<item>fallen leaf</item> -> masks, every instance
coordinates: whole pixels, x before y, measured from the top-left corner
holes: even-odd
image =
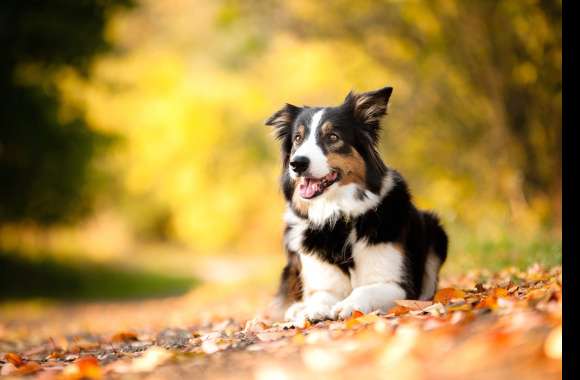
[[[395,306],[388,310],[387,315],[390,315],[399,316],[407,313],[411,310],[406,307],[398,305],[395,305]]]
[[[124,373],[130,373],[151,372],[157,367],[163,364],[171,358],[173,357],[173,354],[169,351],[161,347],[155,346],[145,351],[142,356],[136,357],[131,360],[128,358],[111,363],[106,368],[107,372]]]
[[[16,367],[22,366],[24,363],[24,361],[21,356],[15,353],[11,352],[4,354],[4,360],[12,364]]]
[[[138,341],[138,339],[137,334],[136,334],[132,332],[119,332],[111,337],[111,341],[117,343],[123,343],[127,342]]]
[[[447,311],[453,311],[451,312],[462,311],[470,311],[472,308],[470,304],[466,303],[458,303],[460,304],[455,304],[447,306]]]
[[[146,351],[142,356],[134,359],[132,363],[132,370],[135,372],[148,372],[169,360],[173,355],[172,353],[167,350],[160,347],[152,347]]]
[[[446,310],[442,303],[434,303],[434,304],[423,309],[422,311],[434,316],[439,316],[444,315],[446,314]]]
[[[29,375],[37,372],[41,370],[41,368],[40,364],[36,362],[30,361],[23,365],[17,368],[17,369],[13,374],[24,376],[25,375]]]
[[[289,335],[288,333],[287,333],[283,330],[279,331],[270,331],[266,332],[256,333],[256,337],[261,341],[264,342],[268,342],[277,340]]]
[[[2,366],[0,369],[0,376],[8,376],[12,374],[13,372],[17,370],[16,366],[15,366],[11,363],[7,363],[7,364]]]
[[[299,332],[292,337],[292,342],[297,345],[304,345],[306,341],[305,338],[304,334],[303,334]]]
[[[39,363],[31,361],[21,365],[17,367],[12,363],[8,363],[7,365],[3,366],[0,372],[0,376],[24,376],[36,373],[42,369]]]
[[[417,310],[421,310],[427,307],[432,305],[434,303],[431,301],[409,300],[396,300],[395,303],[400,306],[404,307],[410,310],[416,311]]]
[[[488,296],[481,299],[481,301],[476,305],[476,309],[491,309],[493,310],[497,308],[498,304],[498,298],[494,296]]]
[[[56,351],[52,351],[47,357],[47,359],[60,359],[64,357],[64,354],[62,352]]]
[[[72,364],[66,367],[62,372],[61,377],[66,380],[72,380],[89,379],[94,380],[102,378],[102,371],[99,365],[98,360],[93,356],[86,356],[78,359]]]
[[[437,291],[434,297],[433,303],[440,303],[445,305],[451,302],[451,300],[460,298],[461,299],[465,298],[466,294],[461,290],[453,288],[444,288]]]
[[[490,295],[496,297],[507,297],[509,294],[508,290],[507,290],[504,288],[494,288],[490,291]]]
[[[375,323],[379,321],[382,321],[382,318],[380,317],[375,313],[369,313],[357,318],[357,321],[361,324],[370,324]]]
[[[364,313],[363,312],[358,310],[354,310],[351,316],[351,318],[358,318],[364,315]]]

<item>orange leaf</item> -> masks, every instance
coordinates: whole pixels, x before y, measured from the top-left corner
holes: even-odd
[[[138,340],[137,334],[136,334],[132,332],[121,332],[116,334],[111,337],[111,341],[119,343],[135,341],[139,341]]]
[[[354,327],[359,324],[358,318],[364,316],[364,313],[358,310],[354,310],[349,318],[345,320],[345,326],[348,330]]]
[[[398,316],[404,314],[405,314],[410,311],[410,309],[406,307],[398,305],[396,305],[390,309],[387,314],[395,314],[393,315]]]
[[[347,329],[351,329],[360,324],[357,318],[349,318],[344,322],[345,324],[345,328]]]
[[[63,357],[64,356],[62,352],[56,351],[54,351],[48,355],[47,358],[48,359],[59,359]]]
[[[491,290],[490,294],[491,296],[500,297],[507,297],[509,294],[507,290],[503,288],[495,288]]]
[[[447,310],[450,311],[470,311],[472,307],[471,306],[471,305],[467,303],[463,303],[465,304],[451,306],[447,307]]]
[[[88,356],[77,359],[74,364],[70,365],[63,370],[62,374],[64,379],[69,380],[74,380],[87,379],[96,380],[102,378],[102,371],[96,358],[92,356]]]
[[[497,297],[493,296],[489,296],[484,298],[476,305],[477,310],[478,309],[486,308],[493,309],[497,308]]]
[[[27,375],[35,373],[41,370],[41,367],[39,363],[35,362],[29,362],[25,364],[17,368],[18,369],[11,374],[20,375]]]
[[[452,288],[445,288],[438,290],[434,297],[434,302],[437,303],[441,303],[445,305],[449,303],[450,303],[451,300],[459,298],[463,298],[467,295],[464,292],[458,289]]]
[[[351,316],[351,318],[358,318],[364,315],[364,313],[358,310],[357,310],[353,311],[353,312]]]
[[[430,301],[408,300],[396,300],[395,303],[400,306],[407,308],[410,310],[415,311],[422,310],[427,307],[432,305],[434,303]]]
[[[24,363],[24,362],[21,356],[15,353],[9,352],[4,355],[4,359],[12,364],[16,367],[22,366]]]

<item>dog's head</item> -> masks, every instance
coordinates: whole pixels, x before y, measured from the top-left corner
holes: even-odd
[[[282,146],[283,171],[282,176],[282,184],[285,197],[299,214],[307,215],[309,206],[319,199],[341,196],[347,194],[364,198],[368,191],[378,195],[386,169],[376,149],[379,136],[380,120],[386,113],[388,101],[392,92],[392,87],[386,87],[375,91],[363,93],[349,93],[342,104],[336,107],[299,107],[287,104],[268,119],[265,124],[273,127]],[[351,191],[340,191],[348,188]]]

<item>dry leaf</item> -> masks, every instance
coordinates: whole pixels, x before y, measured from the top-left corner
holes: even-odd
[[[509,294],[508,290],[507,290],[504,288],[493,288],[490,292],[490,296],[497,297],[507,297]]]
[[[61,374],[63,379],[68,380],[92,379],[91,380],[101,379],[103,374],[98,361],[94,356],[86,356],[78,359],[72,364],[66,367]]]
[[[4,360],[12,364],[16,367],[22,366],[24,363],[24,361],[21,356],[15,353],[11,352],[4,354]]]
[[[260,341],[264,342],[268,342],[277,340],[289,335],[286,331],[282,330],[277,330],[279,331],[270,331],[266,332],[256,333],[256,336]]]
[[[498,305],[498,298],[494,296],[488,296],[484,298],[476,305],[477,310],[478,309],[486,309],[484,308],[492,309],[496,309]]]
[[[382,320],[376,313],[369,313],[357,318],[358,323],[363,324],[370,324],[375,323]]]
[[[29,375],[37,372],[41,370],[42,369],[39,363],[31,361],[17,368],[17,369],[13,374],[24,376],[25,375]]]
[[[434,303],[431,301],[409,300],[397,300],[394,302],[398,305],[406,308],[413,311],[420,310],[422,310],[427,307],[432,305]]]
[[[422,310],[422,311],[431,314],[429,315],[438,316],[444,315],[446,314],[446,310],[442,303],[434,303],[433,305],[429,306]]]
[[[354,310],[351,316],[351,318],[358,318],[364,315],[364,313],[363,312],[358,310]]]
[[[47,357],[47,359],[59,359],[64,357],[64,354],[62,352],[56,351],[52,351]]]
[[[7,365],[3,366],[0,372],[0,376],[24,376],[36,373],[42,369],[39,363],[31,361],[21,365],[17,367],[12,363],[8,363]]]
[[[445,305],[449,303],[452,299],[461,299],[465,298],[466,294],[461,290],[453,288],[444,288],[437,291],[434,297],[433,302],[437,303],[441,303]]]
[[[397,305],[396,305],[390,309],[389,310],[386,315],[390,315],[399,316],[407,313],[411,310],[403,306]]]
[[[12,374],[13,372],[17,370],[16,366],[15,366],[11,363],[7,363],[0,368],[0,376],[8,376]]]
[[[133,360],[132,366],[132,370],[136,372],[148,372],[169,360],[173,355],[167,350],[160,347],[152,347],[146,351],[142,356],[137,358]]]
[[[119,332],[111,337],[111,341],[117,343],[123,343],[127,342],[138,341],[138,335],[132,332]]]

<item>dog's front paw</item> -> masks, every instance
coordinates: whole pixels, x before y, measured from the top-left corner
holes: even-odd
[[[331,317],[331,305],[314,303],[316,304],[310,304],[306,306],[306,307],[299,316],[299,318],[302,317],[310,321],[318,321],[328,319]]]
[[[338,303],[332,308],[331,313],[331,317],[334,319],[345,319],[350,317],[354,311],[359,311],[366,314],[372,312],[372,306],[370,302],[363,296],[355,296],[351,295],[342,301]]]
[[[338,303],[333,307],[331,315],[334,318],[344,319],[350,317],[355,310],[357,310],[366,314],[376,310],[385,312],[395,305],[395,300],[401,299],[405,299],[406,295],[405,291],[397,283],[386,283],[382,284],[376,284],[368,285],[354,289],[350,295],[342,301]]]
[[[286,313],[286,319],[297,327],[305,327],[307,321],[314,322],[332,318],[331,317],[331,312],[332,308],[331,305],[316,303],[304,303],[297,303],[291,306]]]
[[[286,310],[284,317],[285,321],[292,321],[296,319],[303,311],[306,307],[306,304],[303,302],[297,302],[293,304]]]

